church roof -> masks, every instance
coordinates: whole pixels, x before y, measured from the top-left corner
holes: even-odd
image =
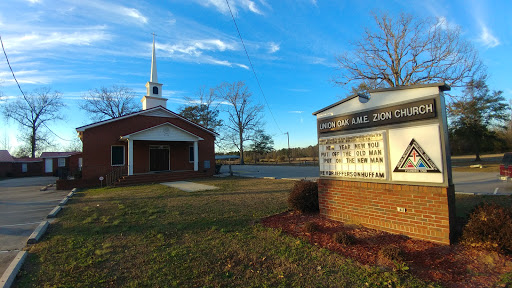
[[[143,110],[118,117],[96,122],[76,128],[76,132],[82,132],[87,129],[113,122],[132,117],[140,115],[165,117],[176,118],[180,119],[207,132],[215,136],[219,136],[217,133],[203,126],[193,122],[161,106],[158,106],[144,110]]]
[[[42,152],[42,155],[41,153],[40,158],[63,158],[73,156],[71,155],[81,154],[81,152]]]
[[[9,150],[0,150],[0,162],[14,162],[14,158],[12,157],[8,151]]]

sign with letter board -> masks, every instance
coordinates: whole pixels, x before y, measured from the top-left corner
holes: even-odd
[[[341,136],[325,137],[319,139],[320,176],[327,176],[353,178],[383,179],[387,179],[388,175],[386,151],[385,131],[376,131],[371,133],[355,134],[349,134]]]
[[[445,186],[451,183],[451,169],[446,169],[450,164],[446,160],[448,155],[446,118],[443,91],[450,88],[442,84],[423,85],[371,91],[370,101],[362,101],[355,95],[314,113],[317,117],[320,177],[348,179],[357,181],[434,183]]]

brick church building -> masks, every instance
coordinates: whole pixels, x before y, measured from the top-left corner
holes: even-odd
[[[162,97],[162,84],[158,83],[154,39],[153,44],[150,81],[146,83],[147,93],[142,99],[142,110],[126,115],[90,124],[76,128],[83,145],[82,179],[73,183],[61,184],[62,189],[68,189],[64,186],[99,186],[103,180],[109,180],[111,174],[118,174],[117,178],[125,179],[128,183],[161,182],[172,180],[182,180],[188,178],[210,176],[215,173],[214,144],[216,133],[202,126],[190,121],[166,108],[166,99]]]

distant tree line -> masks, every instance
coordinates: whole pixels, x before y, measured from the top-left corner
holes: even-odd
[[[318,145],[309,145],[308,147],[304,147],[284,148],[276,150],[267,151],[262,153],[256,150],[245,150],[244,152],[245,154],[246,164],[259,163],[257,164],[272,163],[281,163],[290,162],[293,164],[315,164],[318,160]],[[229,151],[227,152],[221,152],[215,154],[224,155],[237,155],[240,153],[237,151]]]

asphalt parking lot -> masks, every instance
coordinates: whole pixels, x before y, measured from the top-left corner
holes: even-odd
[[[512,194],[512,182],[501,181],[499,178],[499,173],[485,172],[475,172],[452,172],[456,193],[491,194]],[[256,177],[260,178],[267,177],[274,177],[277,179],[289,178],[287,179],[297,179],[316,180],[319,176],[319,168],[316,166],[302,166],[258,165],[232,165],[232,170],[235,176],[250,177]],[[224,175],[229,174],[229,165],[223,165],[221,171]]]
[[[0,181],[0,276],[2,275],[16,255],[21,250],[26,246],[27,239],[34,230],[46,217],[51,211],[70,191],[56,191],[54,186],[49,188],[45,191],[40,191],[41,187],[54,183],[57,177],[28,177],[26,178],[19,178]]]

